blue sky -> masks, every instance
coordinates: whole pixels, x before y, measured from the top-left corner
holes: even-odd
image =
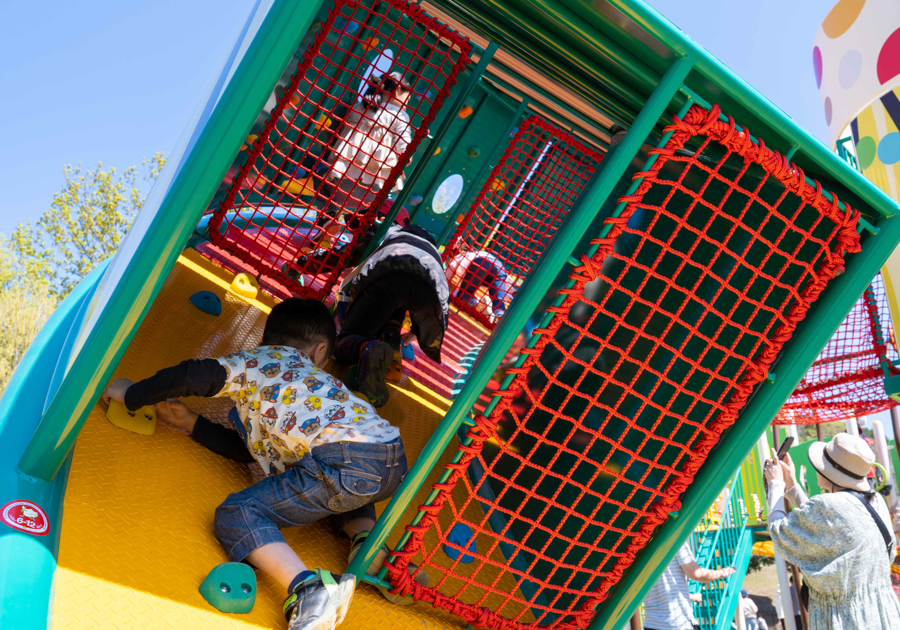
[[[61,167],[80,162],[91,168],[99,161],[120,171],[157,151],[170,152],[205,88],[226,55],[252,5],[252,0],[93,0],[86,2],[0,2],[0,23],[5,25],[0,47],[0,230],[8,235],[19,220],[34,220],[46,209],[63,182]],[[813,35],[832,4],[829,0],[756,0],[752,3],[715,0],[654,0],[650,3],[818,137],[824,137],[825,128],[812,73],[811,54]]]

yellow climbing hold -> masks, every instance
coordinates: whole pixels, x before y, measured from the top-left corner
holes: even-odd
[[[124,404],[115,400],[111,400],[106,416],[111,423],[116,426],[132,432],[144,435],[154,435],[156,426],[156,414],[155,407],[151,405],[143,407],[135,412],[131,412],[126,408]]]
[[[505,182],[499,178],[495,178],[491,185],[492,190],[497,191],[503,190],[505,187]]]
[[[247,136],[244,144],[242,145],[240,151],[244,151],[256,141],[258,137],[256,134],[251,134]]]
[[[315,195],[315,190],[314,183],[311,177],[307,177],[296,180],[284,180],[281,185],[287,192],[294,195],[307,196],[311,196]]]
[[[435,150],[434,155],[438,155],[441,151],[441,148],[439,147]]]
[[[256,278],[246,273],[238,273],[234,278],[229,288],[236,294],[249,299],[255,299],[258,294],[258,283]]]
[[[314,123],[316,131],[320,131],[324,128],[330,128],[332,125],[332,120],[325,114],[320,114],[318,118]]]

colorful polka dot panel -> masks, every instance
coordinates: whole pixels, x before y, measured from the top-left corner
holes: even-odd
[[[832,142],[840,138],[853,116],[882,94],[900,84],[900,0],[839,0],[830,11],[816,34],[812,53],[813,73],[819,92],[823,112]],[[872,149],[873,160],[880,154],[880,146]],[[889,141],[886,156],[892,156],[892,145]]]
[[[877,98],[854,119],[850,122],[850,131],[852,135],[858,162],[863,174],[894,199],[900,199],[900,132],[900,85]]]

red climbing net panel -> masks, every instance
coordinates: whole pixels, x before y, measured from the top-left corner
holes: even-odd
[[[860,251],[856,211],[827,201],[819,186],[808,186],[801,170],[728,122],[721,122],[717,105],[710,111],[694,106],[668,129],[674,133],[650,169],[635,175],[644,179],[618,218],[611,218],[571,276],[570,288],[561,288],[547,328],[537,329],[509,387],[498,391],[488,416],[477,416],[458,452],[459,460],[445,466],[446,479],[433,485],[437,498],[420,509],[421,521],[407,527],[410,539],[386,563],[394,588],[457,614],[477,628],[586,628],[597,607],[669,513],[679,509],[682,495],[722,433],[732,423],[827,283],[843,270],[845,254]],[[428,571],[432,586],[423,588],[408,572]]]
[[[259,136],[250,147],[246,160],[209,223],[210,239],[264,275],[274,279],[298,295],[322,298],[330,291],[382,207],[390,206],[388,197],[462,70],[470,63],[468,40],[430,17],[420,8],[403,0],[382,0],[365,3],[352,0],[336,0]],[[391,90],[398,82],[389,78],[397,72],[408,85]]]
[[[854,306],[774,420],[774,424],[811,424],[828,422],[871,414],[892,408],[898,404],[885,393],[883,382],[885,366],[891,376],[900,373],[892,362],[899,358],[882,275],[878,274]]]
[[[452,274],[450,281],[452,302],[487,326],[492,327],[508,306],[517,289],[534,265],[596,169],[602,156],[570,135],[537,116],[530,116],[524,120],[472,206],[462,219],[444,254],[444,260]]]

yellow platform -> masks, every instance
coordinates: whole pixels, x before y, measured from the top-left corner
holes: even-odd
[[[179,431],[159,423],[154,436],[137,435],[110,424],[99,407],[92,412],[76,444],[64,508],[53,617],[53,628],[128,629],[285,628],[281,608],[284,592],[261,573],[255,609],[246,616],[216,612],[199,594],[198,587],[211,568],[228,560],[212,533],[213,512],[229,493],[243,489],[261,476],[261,471],[217,457]],[[232,276],[190,250],[178,262],[119,365],[114,377],[145,378],[162,368],[191,357],[218,356],[259,343],[265,316],[274,302],[264,294],[250,301],[227,291]],[[370,585],[359,586],[343,629],[400,628],[432,629],[464,627],[460,620],[420,602],[407,607],[391,605]],[[450,403],[408,378],[403,381],[381,413],[401,430],[411,464],[420,452]],[[287,540],[310,566],[339,571],[346,569],[349,543],[336,537],[325,522],[284,532]],[[223,312],[218,318],[201,312],[190,304],[189,297],[199,290],[213,290],[222,300]],[[213,419],[224,421],[230,402],[221,400],[192,399],[185,401]],[[446,462],[446,454],[402,521],[407,524]],[[395,544],[401,533],[396,531],[388,543]]]

